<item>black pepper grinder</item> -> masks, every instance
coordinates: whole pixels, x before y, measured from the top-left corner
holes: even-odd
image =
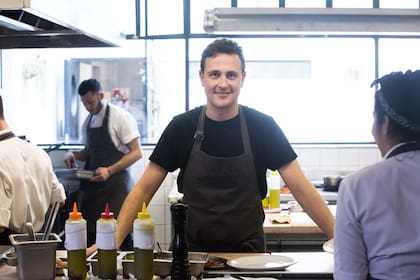
[[[171,205],[172,222],[173,226],[174,234],[172,242],[172,254],[173,256],[171,272],[171,280],[191,280],[190,266],[188,254],[188,242],[186,232],[186,214],[188,207],[186,204],[180,203],[176,203]]]

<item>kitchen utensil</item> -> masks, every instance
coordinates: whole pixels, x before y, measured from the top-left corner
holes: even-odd
[[[343,177],[339,175],[327,175],[323,177],[323,186],[325,191],[338,191],[339,187],[339,183],[340,184]]]
[[[55,279],[56,267],[56,251],[57,243],[61,243],[61,239],[55,234],[50,234],[48,240],[42,240],[42,233],[36,233],[36,241],[30,240],[28,234],[12,234],[8,236],[16,252],[17,262],[17,271],[20,279],[25,280]]]
[[[45,228],[44,234],[42,236],[42,240],[46,240],[48,239],[55,221],[58,212],[59,206],[59,202],[54,202],[50,209],[47,221]]]
[[[154,275],[160,276],[163,279],[171,274],[172,260],[172,251],[163,251],[161,252],[154,252],[153,270]],[[208,259],[208,253],[202,252],[189,252],[189,256],[190,268],[191,275],[198,278],[202,275],[204,270],[204,266]],[[130,274],[134,274],[134,251],[126,251],[124,252],[119,252],[118,260],[121,260],[123,268],[123,274],[127,276]],[[92,274],[97,277],[97,252],[96,252],[87,259],[91,264],[92,268]]]
[[[94,175],[94,171],[89,170],[85,170],[74,168],[70,168],[72,169],[55,169],[54,171],[56,175],[59,179],[76,180],[84,179],[87,180],[91,179]]]
[[[31,222],[26,222],[26,224],[25,224],[28,231],[29,237],[30,240],[35,241],[36,239],[34,232],[33,226]]]
[[[9,265],[13,266],[17,264],[17,262],[14,247],[10,247],[0,254],[0,264],[2,260],[6,260],[4,261]]]
[[[247,270],[282,270],[298,262],[290,257],[283,255],[259,255],[257,256],[251,256],[235,258],[227,261],[227,265],[231,267],[236,269]]]

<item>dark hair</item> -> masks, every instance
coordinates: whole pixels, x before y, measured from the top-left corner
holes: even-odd
[[[4,119],[4,110],[2,97],[0,94],[0,119]]]
[[[80,83],[78,90],[78,94],[81,96],[82,96],[89,92],[98,93],[102,90],[101,87],[101,86],[98,80],[92,78],[92,79],[85,80]]]
[[[238,55],[241,61],[241,69],[243,73],[245,70],[245,60],[243,54],[242,49],[235,41],[228,39],[224,38],[222,39],[218,39],[214,41],[206,47],[202,54],[200,65],[200,70],[204,72],[205,65],[205,61],[207,58],[215,56],[217,54],[223,53],[226,54],[234,54]]]
[[[406,72],[393,72],[382,77],[374,81],[371,86],[378,85],[380,86],[375,93],[375,99],[374,108],[378,124],[382,124],[386,115],[389,120],[389,134],[402,142],[415,140],[420,142],[420,70],[414,71],[409,70]]]

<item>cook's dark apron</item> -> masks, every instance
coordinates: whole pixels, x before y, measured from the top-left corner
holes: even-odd
[[[96,222],[100,215],[105,209],[106,202],[109,202],[110,209],[117,217],[123,203],[133,184],[129,171],[126,169],[112,175],[106,181],[100,182],[94,182],[83,180],[81,184],[81,188],[83,192],[81,209],[84,217],[87,221],[88,241],[88,247],[95,242]],[[125,155],[117,149],[112,141],[108,128],[109,124],[109,106],[107,106],[102,126],[93,128],[90,125],[92,115],[89,120],[87,127],[87,143],[88,157],[85,163],[85,169],[91,170],[95,170],[99,167],[105,167],[113,164],[122,158]]]
[[[248,131],[243,109],[239,106],[239,115],[244,153],[238,156],[230,157],[219,157],[211,156],[200,150],[204,136],[205,106],[200,115],[190,158],[184,175],[183,184],[184,202],[189,205],[187,216],[187,233],[189,244],[189,250],[194,251],[221,252],[225,251],[234,252],[265,252],[265,243],[263,229],[264,214],[258,187],[255,167],[249,139]]]
[[[17,233],[7,228],[4,232],[0,234],[0,245],[11,245],[11,243],[9,237],[10,234],[14,234]],[[2,141],[16,136],[14,134],[13,132],[8,132],[0,136],[0,141]]]

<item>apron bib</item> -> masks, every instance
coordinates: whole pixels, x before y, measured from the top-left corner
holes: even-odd
[[[100,218],[100,214],[104,211],[106,202],[109,202],[111,211],[117,216],[123,203],[133,184],[131,177],[127,169],[114,174],[104,182],[91,182],[86,180],[82,180],[81,187],[83,191],[82,206],[81,210],[87,222],[87,231],[91,233],[96,233],[96,220]],[[109,124],[109,106],[107,106],[102,126],[94,128],[90,127],[91,116],[87,128],[87,148],[89,152],[85,165],[85,169],[94,170],[101,166],[108,166],[116,162],[125,155],[115,147],[109,134],[108,128]]]
[[[263,228],[264,214],[259,193],[253,157],[250,144],[246,122],[243,110],[239,105],[239,115],[244,153],[234,157],[213,157],[200,150],[204,137],[205,107],[203,107],[198,123],[191,155],[185,171],[183,183],[184,203],[188,203],[187,222],[187,233],[190,251],[224,252],[265,252],[265,244]]]

